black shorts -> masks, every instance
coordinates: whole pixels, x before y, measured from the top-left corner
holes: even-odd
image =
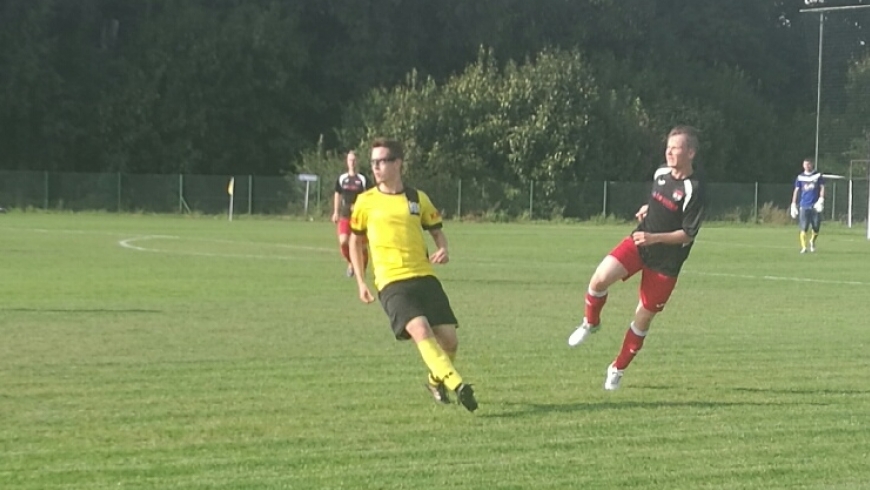
[[[457,325],[457,320],[439,280],[433,276],[424,276],[394,282],[387,285],[378,295],[380,302],[390,321],[396,340],[406,340],[411,337],[406,330],[407,323],[417,317],[424,316],[431,326],[446,325],[450,324]]]

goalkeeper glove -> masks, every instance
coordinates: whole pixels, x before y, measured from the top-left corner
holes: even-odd
[[[790,215],[792,219],[796,219],[798,216],[798,209],[795,203],[792,203],[790,209]]]
[[[820,213],[823,212],[824,208],[824,198],[820,197],[813,206],[813,207],[816,211]]]

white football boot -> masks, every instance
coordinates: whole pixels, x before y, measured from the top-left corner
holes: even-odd
[[[607,375],[604,384],[604,389],[609,391],[613,391],[618,389],[620,385],[621,380],[624,374],[624,370],[620,370],[615,367],[615,363],[612,363],[607,370]]]
[[[583,342],[589,335],[596,333],[600,329],[600,325],[592,325],[588,323],[585,317],[584,317],[582,322],[568,338],[568,345],[572,347],[576,346]]]

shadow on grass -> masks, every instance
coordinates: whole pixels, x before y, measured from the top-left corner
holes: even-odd
[[[827,388],[811,389],[807,388],[803,389],[781,389],[757,388],[735,387],[734,391],[750,393],[766,393],[792,395],[811,395],[815,396],[824,395],[866,395],[870,394],[870,390],[862,390],[846,389],[840,390]]]
[[[559,404],[504,402],[498,404],[499,406],[506,407],[506,411],[499,413],[485,413],[478,416],[486,418],[512,418],[559,413],[591,412],[638,409],[651,410],[688,408],[695,409],[719,409],[737,407],[777,407],[801,405],[826,406],[831,404],[826,402],[812,402],[766,401],[761,402],[753,401],[703,401],[699,400],[683,401],[637,401],[620,399],[611,401],[584,403],[583,402]]]
[[[47,308],[0,308],[0,311],[9,312],[40,313],[62,313],[66,314],[75,313],[84,313],[88,314],[99,313],[162,313],[162,310],[148,309],[79,309],[73,308],[69,309]]]
[[[577,284],[573,277],[563,280],[556,279],[549,277],[539,280],[531,280],[522,277],[520,278],[450,278],[449,283],[462,283],[488,285],[511,285],[520,287],[524,287],[540,285],[557,285],[576,286]]]

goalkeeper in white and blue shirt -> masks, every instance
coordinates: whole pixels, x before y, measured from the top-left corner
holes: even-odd
[[[820,230],[821,216],[824,209],[824,180],[822,174],[816,170],[812,159],[808,158],[803,161],[803,171],[795,180],[790,212],[792,218],[797,218],[799,222],[801,248],[800,253],[815,252],[815,242]],[[811,230],[813,231],[807,240],[807,233]]]

